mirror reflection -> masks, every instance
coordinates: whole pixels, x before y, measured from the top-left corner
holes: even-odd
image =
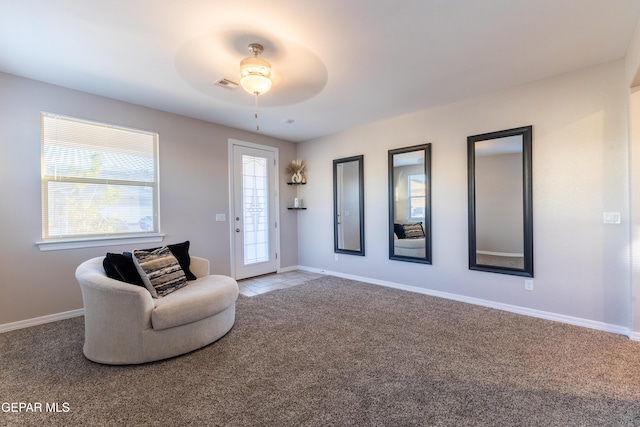
[[[431,263],[430,179],[430,143],[418,146],[389,150],[389,237],[389,259],[423,263]]]
[[[533,277],[532,231],[531,216],[531,126],[469,137],[468,141],[469,171],[469,263],[471,269]]]
[[[334,252],[358,255],[364,255],[364,197],[363,174],[363,155],[334,160],[333,165],[334,193]]]

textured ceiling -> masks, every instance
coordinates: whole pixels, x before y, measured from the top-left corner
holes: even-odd
[[[0,0],[0,70],[5,72],[250,131],[255,130],[253,97],[239,88],[233,91],[213,85],[222,77],[238,82],[239,61],[248,55],[248,43],[259,42],[265,46],[263,57],[271,62],[274,72],[274,87],[259,99],[260,133],[291,141],[307,140],[370,122],[440,105],[624,57],[640,15],[640,0],[306,0]]]

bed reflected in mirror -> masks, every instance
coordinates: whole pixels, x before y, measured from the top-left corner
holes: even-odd
[[[431,264],[431,199],[430,176],[431,156],[430,143],[417,146],[388,150],[389,201],[389,258],[395,260]]]
[[[476,270],[533,277],[533,258],[531,168],[531,144],[532,126],[519,128],[468,137],[469,211],[469,269]]]

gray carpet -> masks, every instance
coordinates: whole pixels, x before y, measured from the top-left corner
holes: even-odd
[[[230,333],[216,343],[184,356],[143,366],[111,367],[88,362],[82,355],[83,318],[76,318],[0,335],[0,402],[47,402],[68,403],[69,412],[15,413],[0,412],[0,425],[115,425],[324,426],[329,425],[398,426],[635,426],[640,425],[640,344],[625,337],[392,289],[325,276],[304,285],[254,297],[239,297],[236,324]]]
[[[492,255],[477,253],[476,256],[476,265],[492,266],[512,268],[520,269],[524,269],[524,257],[509,257]]]

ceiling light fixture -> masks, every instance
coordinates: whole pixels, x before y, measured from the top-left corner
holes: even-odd
[[[258,96],[269,91],[272,85],[271,76],[271,66],[269,62],[259,57],[264,50],[263,46],[257,43],[253,43],[249,45],[249,51],[254,55],[243,59],[240,64],[240,71],[241,75],[240,84],[245,90],[255,96],[255,110],[254,114],[256,121],[256,130],[259,131],[258,115],[257,111],[258,107]]]
[[[271,66],[269,62],[259,57],[262,53],[264,49],[262,45],[255,43],[249,44],[249,50],[254,56],[245,58],[241,61],[240,66],[241,78],[240,82],[242,87],[248,92],[255,95],[260,95],[268,92],[272,85],[271,76]]]

